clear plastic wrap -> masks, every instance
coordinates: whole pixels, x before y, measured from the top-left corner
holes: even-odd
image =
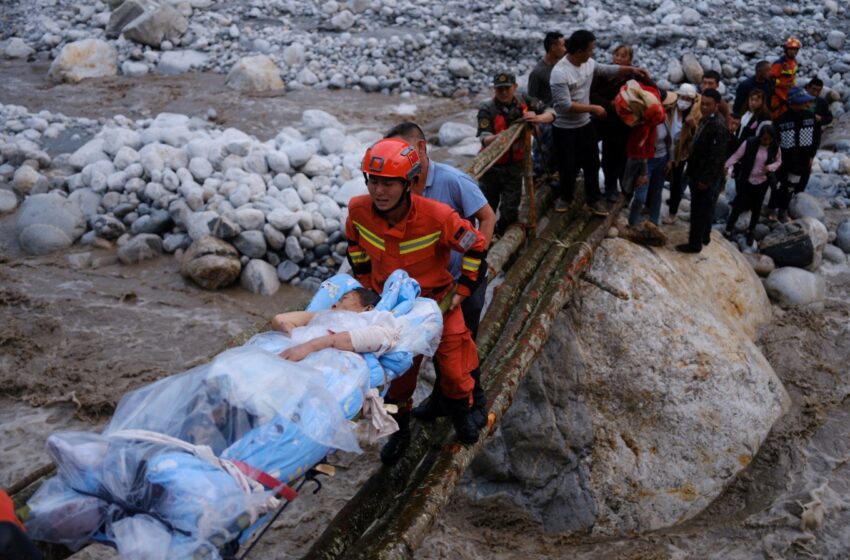
[[[328,349],[316,352],[295,363],[278,357],[282,350],[317,336],[370,325],[369,313],[324,311],[309,325],[288,336],[274,331],[257,335],[243,346],[223,352],[211,362],[130,392],[122,399],[104,433],[60,432],[49,437],[48,448],[59,470],[56,477],[46,482],[29,502],[31,513],[26,525],[33,538],[78,547],[92,539],[114,544],[124,558],[219,558],[216,548],[241,537],[276,503],[272,495],[234,470],[239,462],[284,481],[296,480],[333,449],[360,452],[353,419],[364,405],[364,396],[371,387],[383,387],[410,367],[414,354],[434,355],[442,328],[442,318],[435,301],[418,299],[419,285],[400,270],[389,280],[380,307],[384,324],[394,324],[401,336],[392,351],[380,356]],[[358,284],[340,276],[335,282],[325,283],[317,297],[326,308]]]

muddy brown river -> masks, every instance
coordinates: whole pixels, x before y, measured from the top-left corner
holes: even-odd
[[[272,297],[255,296],[237,287],[215,292],[204,292],[180,276],[176,260],[168,255],[133,267],[115,264],[112,251],[78,246],[46,257],[24,257],[15,245],[12,233],[14,216],[0,217],[0,486],[8,484],[47,461],[42,443],[56,429],[96,429],[110,414],[121,395],[132,388],[201,363],[223,348],[231,337],[269,317],[270,313],[304,305],[309,295],[286,285]],[[641,536],[600,540],[586,535],[550,535],[528,519],[506,518],[499,512],[473,508],[461,488],[417,554],[417,558],[485,559],[723,559],[850,558],[850,401],[850,273],[845,269],[825,272],[829,296],[822,311],[784,311],[777,308],[774,322],[763,329],[759,343],[792,397],[792,409],[779,421],[750,466],[706,511],[680,527]],[[244,96],[224,88],[224,76],[207,74],[129,79],[118,77],[50,88],[45,81],[46,65],[0,62],[0,102],[24,105],[33,112],[44,109],[72,116],[96,118],[118,114],[140,119],[165,111],[204,117],[212,107],[221,126],[235,126],[264,140],[298,119],[305,108],[325,109],[351,128],[381,130],[399,119],[398,106],[414,104],[414,117],[433,135],[445,119],[471,122],[475,102],[421,97],[402,98],[346,91],[300,91],[278,96]],[[360,455],[339,454],[333,458],[338,473],[319,494],[300,497],[265,537],[253,558],[300,558],[332,517],[378,464],[375,446]],[[75,269],[73,254],[91,251],[100,267]],[[114,558],[114,551],[93,545],[74,558]],[[827,221],[835,222],[849,214],[832,210]]]

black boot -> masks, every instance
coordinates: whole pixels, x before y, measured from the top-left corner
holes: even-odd
[[[391,434],[387,442],[382,448],[380,452],[380,457],[382,462],[387,465],[393,465],[398,462],[405,452],[410,443],[411,438],[410,425],[410,411],[406,410],[400,410],[397,414],[393,415],[400,429],[392,434]]]
[[[445,398],[440,388],[439,379],[437,379],[431,395],[420,405],[412,409],[412,415],[419,420],[425,422],[432,422],[440,417],[444,417],[449,415]]]
[[[479,367],[471,372],[475,384],[473,390],[473,404],[470,412],[474,423],[478,429],[485,427],[488,422],[486,408],[486,396],[480,381],[481,372]]]
[[[468,444],[472,444],[477,442],[479,438],[479,430],[476,426],[472,418],[470,407],[468,403],[468,398],[460,399],[446,399],[450,406],[452,422],[458,439],[461,443]]]

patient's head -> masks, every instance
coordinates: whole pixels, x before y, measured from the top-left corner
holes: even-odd
[[[360,287],[353,289],[342,296],[331,308],[335,310],[341,310],[357,312],[363,312],[371,310],[380,300],[380,296],[375,292],[369,289]]]

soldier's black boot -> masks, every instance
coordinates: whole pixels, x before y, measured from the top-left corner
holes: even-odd
[[[382,448],[380,454],[381,461],[387,465],[395,465],[404,454],[410,443],[411,438],[410,425],[410,410],[404,409],[393,415],[400,429],[392,434],[391,434],[387,442]]]
[[[431,394],[423,403],[412,410],[412,415],[419,420],[425,422],[432,422],[438,418],[449,415],[445,398],[440,388],[439,380],[438,378]]]
[[[461,443],[468,444],[476,443],[479,438],[479,430],[476,426],[472,418],[471,411],[468,398],[460,399],[446,399],[450,406],[452,422],[458,439]]]

